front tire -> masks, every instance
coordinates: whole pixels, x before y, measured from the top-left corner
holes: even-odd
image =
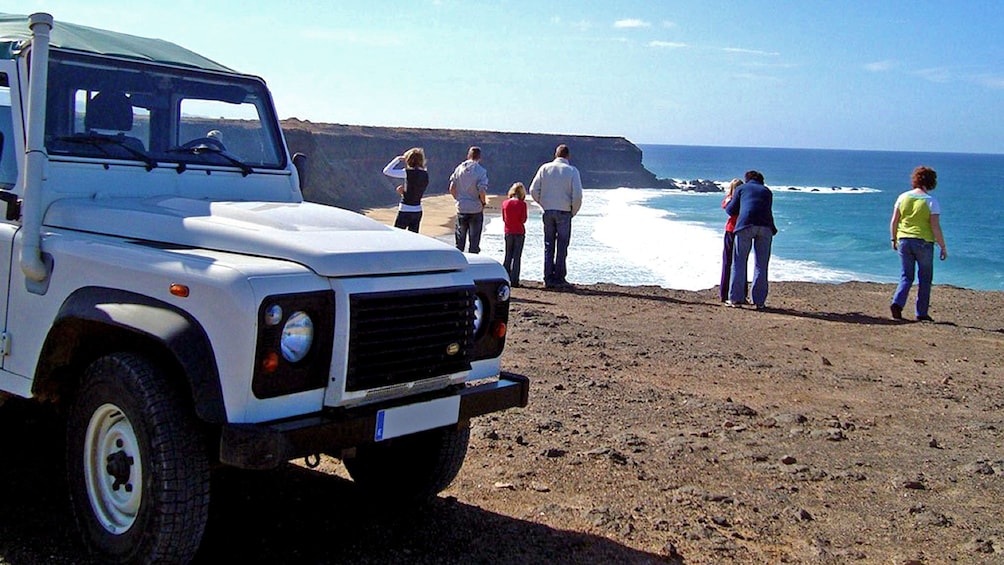
[[[370,495],[386,502],[412,503],[430,499],[449,486],[462,467],[469,443],[470,431],[469,425],[465,424],[458,427],[439,428],[377,443],[358,447],[355,457],[345,459],[343,463],[355,483]]]
[[[186,407],[158,367],[144,357],[129,353],[116,353],[97,360],[86,370],[84,380],[70,412],[67,433],[67,472],[74,512],[85,542],[104,561],[119,563],[187,563],[193,558],[203,534],[208,515],[209,493],[209,466],[201,434],[191,410]]]

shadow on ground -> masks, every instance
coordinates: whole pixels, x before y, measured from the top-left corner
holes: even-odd
[[[448,497],[438,498],[420,508],[397,510],[381,507],[361,497],[350,481],[332,475],[291,465],[272,472],[217,471],[214,477],[210,522],[195,564],[205,565],[218,563],[283,565],[360,564],[609,564],[672,563],[664,557],[639,551],[598,536],[561,530],[483,510]],[[62,564],[91,564],[78,540],[66,492],[62,422],[29,403],[11,401],[0,408],[0,451],[3,455],[0,476],[4,496],[0,497],[0,562],[15,565]]]

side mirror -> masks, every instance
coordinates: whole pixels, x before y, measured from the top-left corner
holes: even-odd
[[[299,183],[299,187],[302,192],[306,184],[307,172],[308,172],[307,165],[307,157],[304,153],[296,152],[292,157],[292,162],[298,174]]]

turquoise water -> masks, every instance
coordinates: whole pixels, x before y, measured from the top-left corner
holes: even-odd
[[[770,279],[821,282],[865,281],[896,282],[898,275],[898,258],[889,245],[889,220],[895,198],[909,187],[909,174],[921,163],[938,171],[938,186],[934,193],[942,207],[942,223],[950,258],[935,265],[935,283],[982,290],[1004,290],[1004,254],[998,250],[1004,231],[1000,201],[1004,193],[1004,155],[642,145],[644,165],[658,176],[680,180],[705,179],[726,183],[751,168],[761,171],[775,195],[774,214],[780,232],[774,240]],[[587,188],[583,209],[573,222],[573,243],[569,256],[569,281],[585,284],[603,282],[631,285],[652,284],[665,287],[696,290],[716,286],[720,270],[721,234],[726,217],[720,206],[722,195],[651,189],[591,190]],[[522,279],[541,280],[542,249],[539,210],[531,207]],[[483,251],[501,259],[504,253],[500,220],[487,225]]]

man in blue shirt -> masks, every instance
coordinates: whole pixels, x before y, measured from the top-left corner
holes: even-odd
[[[757,171],[751,170],[744,174],[745,183],[736,188],[732,200],[725,206],[725,211],[729,216],[738,215],[734,231],[735,236],[734,255],[729,293],[728,305],[735,307],[745,303],[745,286],[748,259],[751,248],[754,252],[754,273],[752,289],[752,300],[757,310],[764,309],[768,291],[768,267],[773,237],[777,232],[772,212],[772,193],[764,184],[764,176]]]

